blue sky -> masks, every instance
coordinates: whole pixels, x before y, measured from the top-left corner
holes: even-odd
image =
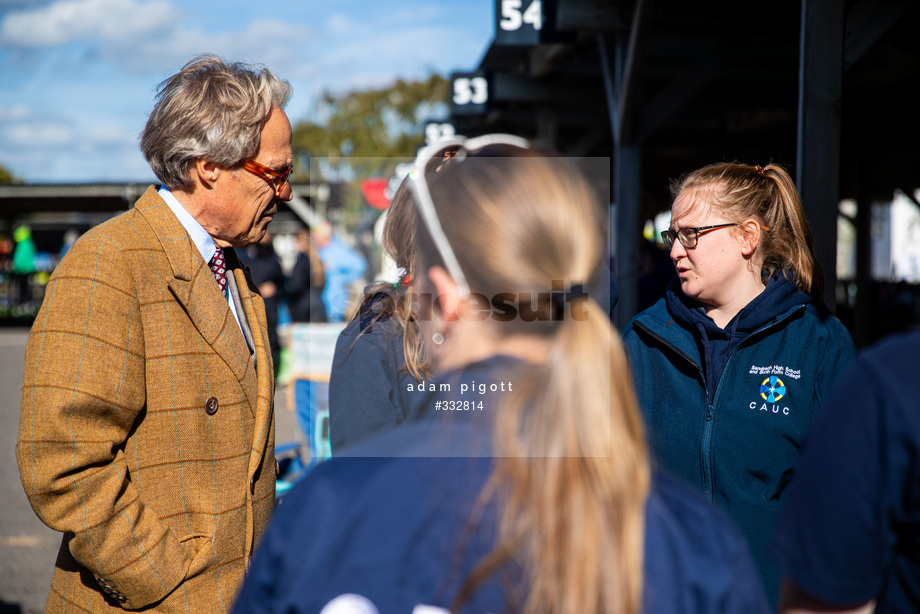
[[[292,83],[294,94],[287,110],[292,122],[308,117],[319,93],[325,89],[339,91],[387,84],[398,77],[422,77],[433,71],[441,73],[475,68],[493,35],[493,0],[309,0],[297,2],[269,2],[225,0],[0,0],[0,165],[29,182],[153,181],[153,176],[137,147],[137,137],[153,104],[155,86],[197,53],[212,52],[234,60],[266,64]]]

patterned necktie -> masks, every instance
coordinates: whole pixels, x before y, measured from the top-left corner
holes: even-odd
[[[209,264],[222,293],[226,296],[227,279],[226,276],[226,262],[224,253],[221,247],[217,247],[216,251]]]

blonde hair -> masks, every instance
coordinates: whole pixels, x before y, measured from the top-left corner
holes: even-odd
[[[525,569],[523,613],[601,612],[632,613],[641,611],[645,505],[650,479],[648,452],[623,348],[605,313],[592,300],[578,300],[586,317],[542,318],[528,322],[521,318],[497,325],[498,335],[539,335],[551,341],[547,361],[514,374],[515,392],[495,411],[494,436],[494,471],[481,498],[496,497],[501,507],[498,541],[492,552],[467,579],[451,606],[456,611],[483,581],[512,561]],[[591,188],[577,170],[562,159],[536,156],[528,150],[507,146],[491,146],[450,165],[429,180],[430,190],[440,222],[473,292],[491,296],[508,292],[549,293],[554,279],[576,284],[588,279],[602,255],[603,241],[600,211]],[[419,230],[420,261],[429,267],[441,261],[426,231]]]
[[[422,381],[430,377],[430,366],[424,350],[412,288],[406,282],[412,278],[417,254],[417,241],[416,237],[417,217],[416,208],[404,181],[397,190],[387,211],[382,234],[382,250],[403,270],[403,275],[396,285],[399,291],[394,290],[392,283],[378,282],[366,288],[361,302],[351,315],[351,319],[359,318],[364,308],[385,295],[385,302],[372,310],[375,314],[358,334],[352,348],[359,337],[369,331],[380,319],[389,318],[397,327],[391,334],[401,335],[406,369],[416,381]]]
[[[762,231],[757,249],[762,261],[761,277],[765,281],[781,271],[788,276],[817,303],[824,305],[824,277],[815,255],[813,238],[799,194],[791,177],[782,166],[771,164],[763,167],[734,162],[713,164],[687,174],[672,184],[671,191],[675,198],[682,193],[695,192],[698,200],[716,209],[728,220],[738,222],[751,217],[767,230]]]
[[[288,82],[280,79],[266,68],[240,63],[228,63],[215,55],[201,55],[189,62],[176,74],[159,84],[156,104],[141,135],[140,148],[158,179],[169,189],[191,186],[189,167],[196,159],[204,158],[226,168],[232,168],[258,151],[262,129],[273,107],[284,108],[291,96],[291,88]]]

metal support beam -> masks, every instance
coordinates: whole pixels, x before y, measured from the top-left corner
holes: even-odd
[[[869,340],[869,296],[871,283],[872,249],[871,231],[872,213],[872,201],[867,195],[861,194],[857,201],[857,208],[855,228],[856,232],[856,255],[855,279],[857,291],[854,309],[853,328],[851,332],[857,347],[863,347]]]
[[[620,71],[614,60],[610,56],[610,43],[612,39],[608,38],[601,34],[597,34],[597,39],[602,68],[608,113],[613,140],[616,145],[620,141],[618,109],[619,107],[617,87],[617,77]]]
[[[316,226],[322,222],[323,217],[314,211],[309,205],[305,199],[295,194],[286,204],[292,211],[302,222],[311,227]]]
[[[623,68],[623,77],[619,84],[618,109],[619,132],[622,143],[631,144],[636,121],[636,111],[639,92],[642,63],[652,10],[653,0],[637,0],[631,28],[628,51]]]
[[[797,183],[814,236],[818,262],[823,271],[826,283],[825,299],[831,309],[835,309],[837,221],[840,157],[840,130],[844,29],[844,4],[838,0],[803,0],[801,16],[797,159],[796,164]]]
[[[620,294],[616,312],[616,325],[621,331],[638,310],[638,241],[640,236],[639,219],[639,184],[641,168],[640,146],[636,144],[618,146],[615,151],[614,168],[614,193],[616,238],[615,247],[615,271]]]
[[[638,0],[627,49],[622,38],[617,40],[616,61],[610,62],[608,39],[601,35],[597,37],[601,56],[608,110],[614,143],[614,209],[613,216],[614,224],[611,250],[614,254],[616,275],[619,288],[619,300],[616,308],[615,323],[621,330],[638,311],[638,281],[639,201],[641,170],[641,154],[640,143],[632,137],[635,128],[642,53],[647,33],[652,0]]]

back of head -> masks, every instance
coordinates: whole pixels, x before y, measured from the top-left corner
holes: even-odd
[[[175,75],[162,82],[158,87],[157,102],[141,135],[140,148],[159,180],[170,190],[190,186],[189,165],[200,157],[229,169],[258,152],[261,131],[273,107],[284,108],[291,95],[290,85],[265,68],[239,63],[228,63],[215,55],[201,55],[187,64]]]
[[[321,220],[310,228],[311,238],[315,243],[314,247],[319,248],[323,247],[331,240],[334,233],[332,225],[327,220]]]
[[[416,209],[405,180],[397,190],[386,213],[382,236],[382,247],[385,254],[395,262],[396,266],[404,270],[406,275],[411,277],[417,256],[417,246],[416,231],[418,220]]]
[[[417,242],[416,238],[417,216],[415,204],[404,180],[396,191],[386,212],[381,241],[384,254],[393,261],[400,271],[400,277],[395,284],[390,281],[382,281],[370,285],[365,290],[361,305],[353,312],[353,318],[361,318],[365,324],[359,335],[370,332],[379,319],[388,319],[395,326],[383,329],[402,336],[404,367],[412,377],[421,382],[431,375],[421,336],[414,294],[411,286],[417,254]],[[367,316],[368,310],[374,316]]]
[[[712,164],[687,174],[672,184],[671,189],[673,197],[695,191],[699,200],[718,210],[728,221],[739,222],[746,219],[754,219],[764,228],[756,252],[762,264],[762,277],[764,281],[781,272],[785,274],[818,303],[823,305],[824,279],[815,257],[813,240],[800,197],[788,172],[781,165],[771,164],[764,167],[733,162]]]
[[[429,176],[430,190],[440,221],[473,291],[491,297],[501,293],[542,293],[551,292],[553,279],[580,285],[589,279],[602,254],[604,242],[600,208],[591,188],[578,171],[562,158],[536,155],[533,151],[502,145],[493,145],[446,166],[442,171]],[[425,263],[437,263],[438,255],[426,233],[422,233],[421,248]],[[527,321],[517,318],[501,328],[510,335],[532,328]]]
[[[536,317],[504,319],[493,327],[500,338],[529,334],[549,341],[547,360],[514,374],[515,390],[495,413],[494,433],[496,461],[493,482],[502,504],[499,544],[457,598],[461,601],[478,581],[511,557],[526,570],[528,591],[524,612],[638,612],[641,601],[644,505],[648,487],[649,469],[643,429],[622,347],[605,313],[593,301],[581,299],[569,304],[570,313],[559,318],[553,290],[585,284],[601,259],[604,246],[602,210],[593,190],[578,170],[566,160],[517,147],[492,145],[466,154],[427,179],[439,222],[472,292],[490,299],[501,296],[537,301]],[[419,224],[419,276],[443,261],[427,228]]]

